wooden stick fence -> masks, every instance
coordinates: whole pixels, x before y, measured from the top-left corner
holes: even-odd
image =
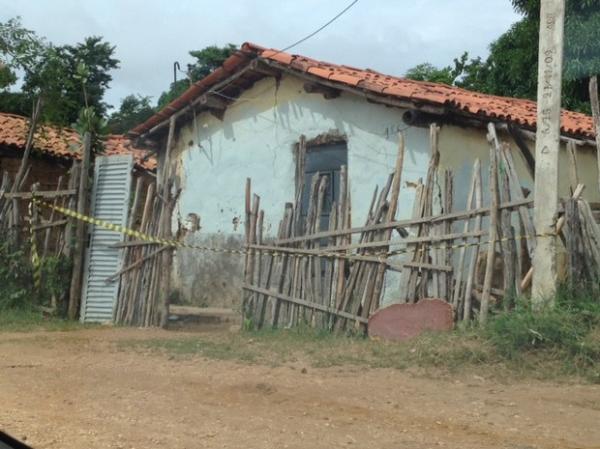
[[[425,182],[417,184],[412,219],[398,220],[396,215],[403,164],[404,146],[401,137],[395,169],[382,189],[376,188],[363,226],[353,228],[350,223],[351,202],[345,167],[342,168],[340,194],[332,208],[327,225],[321,223],[321,214],[329,177],[317,173],[309,180],[302,179],[302,171],[298,169],[295,202],[286,204],[277,235],[271,240],[264,235],[264,211],[260,210],[260,196],[251,193],[251,180],[246,182],[246,247],[248,251],[245,264],[244,307],[245,322],[256,328],[297,325],[301,322],[320,329],[338,329],[363,328],[369,316],[383,304],[387,271],[400,271],[400,297],[390,300],[411,303],[427,297],[438,297],[452,304],[458,321],[476,317],[485,322],[489,309],[503,302],[509,308],[512,295],[519,292],[522,284],[521,273],[529,271],[528,260],[535,247],[536,236],[531,217],[532,200],[525,197],[508,147],[500,142],[493,124],[489,128],[491,169],[487,187],[483,185],[480,160],[474,162],[465,211],[455,211],[454,173],[439,168],[438,127],[432,124],[430,131],[431,157]],[[302,188],[307,183],[309,201],[307,211],[301,209]],[[297,155],[302,158],[305,151],[302,139]]]

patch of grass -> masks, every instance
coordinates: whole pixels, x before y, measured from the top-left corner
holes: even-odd
[[[237,361],[244,363],[278,366],[285,364],[298,364],[318,368],[325,368],[345,366],[404,369],[412,367],[444,369],[450,372],[457,372],[466,366],[481,365],[490,361],[490,346],[481,341],[475,333],[454,332],[448,334],[432,333],[404,343],[394,343],[374,340],[361,336],[325,333],[306,327],[291,329],[255,331],[242,331],[238,333],[220,334],[204,334],[191,337],[125,341],[120,343],[121,350],[145,350],[165,353],[172,357],[190,357],[199,356],[213,359]]]
[[[320,332],[306,326],[292,329],[252,331],[244,330],[238,333],[201,335],[191,337],[122,342],[122,347],[164,352],[177,357],[199,356],[221,360],[228,360],[277,366],[284,364],[299,364],[320,368],[346,366],[404,369],[417,368],[426,374],[456,374],[466,371],[475,371],[479,374],[502,378],[521,377],[551,380],[574,378],[600,383],[600,304],[594,295],[560,289],[557,295],[554,307],[534,312],[526,302],[520,301],[512,312],[500,312],[492,316],[486,329],[474,324],[446,333],[427,333],[406,342],[396,343],[374,340],[361,336]]]
[[[59,331],[67,331],[80,329],[84,327],[91,327],[88,325],[83,325],[77,321],[72,321],[54,317],[44,317],[41,311],[31,308],[11,308],[9,309],[0,309],[0,332],[25,332],[38,330]]]
[[[546,307],[541,310],[533,311],[529,303],[519,301],[514,311],[501,313],[493,319],[483,334],[494,347],[500,357],[518,364],[531,364],[542,373],[546,371],[542,366],[551,366],[550,372],[558,370],[559,374],[584,376],[591,380],[600,382],[600,303],[597,298],[585,291],[570,291],[565,288],[560,288],[557,293],[553,307]]]

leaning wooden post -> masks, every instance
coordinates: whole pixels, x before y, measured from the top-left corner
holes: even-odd
[[[481,299],[479,320],[481,324],[485,324],[487,320],[489,311],[489,305],[493,276],[498,224],[498,209],[499,203],[498,180],[498,170],[497,166],[498,154],[498,150],[494,142],[495,130],[494,125],[490,123],[488,126],[489,131],[488,138],[490,142],[490,175],[489,179],[490,189],[490,222],[488,235],[489,239],[485,273]]]
[[[78,220],[75,229],[75,246],[73,256],[73,267],[68,306],[68,319],[75,319],[78,312],[82,292],[83,264],[86,243],[85,235],[86,227],[85,222]],[[89,196],[88,193],[89,173],[91,158],[91,134],[86,131],[83,141],[81,170],[79,180],[77,207],[77,211],[80,215],[86,213]]]
[[[597,76],[590,77],[589,86],[589,91],[591,107],[592,111],[596,137],[595,139],[597,150],[598,188],[600,189],[600,121],[600,104],[598,94],[598,83]],[[573,148],[575,147],[573,143]]]
[[[534,220],[536,233],[545,237],[539,238],[533,257],[533,268],[532,303],[536,309],[552,299],[556,286],[556,223],[558,208],[558,161],[560,144],[561,92],[563,49],[565,0],[541,0],[538,69],[538,93],[535,172]]]
[[[176,199],[172,194],[173,182],[173,177],[171,167],[171,153],[174,142],[175,125],[176,123],[175,116],[171,116],[167,138],[165,156],[163,173],[161,178],[162,186],[158,186],[162,189],[162,209],[159,215],[159,220],[163,219],[162,233],[162,237],[168,240],[173,239],[171,221]],[[159,299],[160,309],[160,327],[164,328],[168,325],[170,292],[171,286],[171,270],[173,262],[173,258],[174,248],[170,248],[162,254],[162,267],[160,293]]]

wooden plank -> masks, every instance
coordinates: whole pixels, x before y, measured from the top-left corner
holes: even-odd
[[[52,233],[52,225],[46,229],[46,234],[45,232],[42,254],[42,258],[45,258],[47,254],[48,248],[50,242],[50,238]],[[57,191],[61,190],[63,180],[63,176],[59,176],[57,183]],[[52,209],[49,218],[49,222],[54,222],[54,218],[56,213],[56,209]],[[53,206],[57,207],[58,203],[57,199],[54,199]],[[66,225],[67,220],[64,220]]]
[[[582,280],[585,276],[584,269],[584,262],[586,258],[583,248],[583,244],[581,240],[582,230],[579,215],[577,200],[569,199],[565,203],[566,231],[566,245],[568,261],[568,283],[571,288],[579,286]]]
[[[597,136],[600,136],[600,103],[598,93],[598,83],[597,76],[595,75],[590,78],[589,85],[589,90],[590,100],[595,131],[596,131],[596,137],[595,141],[597,152],[596,151],[597,157],[598,183],[598,187],[600,190],[600,138]]]
[[[455,284],[452,299],[453,308],[456,313],[458,313],[464,266],[465,257],[467,248],[463,246],[464,247],[460,248],[455,278]],[[477,173],[480,172],[480,160],[476,159],[474,163],[469,190],[467,197],[466,209],[468,210],[473,207],[473,203]],[[468,219],[466,220],[463,226],[463,233],[468,233],[470,224]]]
[[[360,227],[350,227],[346,229],[333,231],[334,232],[326,231],[313,234],[283,239],[278,239],[272,242],[275,245],[283,245],[321,239],[336,236],[345,236],[353,234],[379,230],[403,228],[426,223],[433,224],[449,220],[460,220],[474,217],[479,215],[486,216],[490,214],[490,207],[482,207],[476,209],[450,213],[451,214],[434,215],[430,215],[422,217],[396,221],[388,223],[382,223],[367,225]],[[518,209],[522,207],[533,208],[534,199],[525,199],[512,201],[507,204],[500,204],[497,210],[510,209]]]
[[[495,131],[493,124],[489,124],[490,156],[490,178],[489,176],[491,202],[490,211],[489,238],[486,263],[486,268],[483,287],[480,309],[479,322],[484,325],[487,321],[489,310],[489,304],[493,278],[495,254],[495,249],[497,237],[498,221],[498,206],[499,202],[498,181],[498,169],[497,164],[499,152],[497,145],[494,145],[493,138]]]
[[[51,199],[68,196],[72,196],[77,195],[78,189],[64,189],[66,190],[46,191],[39,191],[35,192],[35,197],[42,199]],[[8,199],[32,199],[32,192],[10,192],[4,194],[4,197]]]
[[[156,245],[160,245],[162,244],[156,242],[140,241],[139,240],[135,241],[131,241],[123,242],[107,245],[107,247],[114,248],[123,248],[134,247],[143,246]],[[170,245],[165,245],[168,246]]]
[[[281,267],[279,273],[279,277],[276,283],[277,293],[282,296],[283,292],[284,284],[289,264],[289,258],[287,254],[284,254],[281,259]],[[283,235],[287,237],[291,235],[293,227],[293,205],[290,203],[286,203],[286,211],[284,215],[282,230]],[[278,297],[275,297],[275,300],[273,304],[272,318],[271,323],[272,327],[277,327],[279,323],[279,317],[281,304]]]
[[[73,257],[73,266],[68,305],[68,315],[69,319],[73,320],[77,317],[81,300],[83,277],[83,266],[86,238],[85,240],[86,228],[85,222],[77,221],[75,225],[75,249]],[[83,140],[83,150],[79,183],[77,205],[77,213],[86,215],[88,206],[89,198],[88,184],[89,182],[89,172],[91,160],[91,136],[89,132],[86,132]]]
[[[398,205],[405,151],[405,143],[403,133],[398,133],[398,148],[390,199],[389,206],[384,222],[390,222],[396,220],[396,216]],[[375,276],[373,293],[369,297],[363,308],[361,316],[366,317],[370,316],[371,310],[379,307],[383,286],[385,279],[385,273],[388,265],[382,262],[377,268],[376,278]],[[381,240],[390,240],[392,233],[392,229],[386,229]]]
[[[48,229],[56,227],[63,226],[67,224],[68,220],[64,220],[52,221],[42,222],[42,224],[33,227],[34,232],[35,231],[44,230],[44,229],[48,230]]]
[[[109,282],[126,273],[142,265],[146,261],[150,260],[164,251],[170,247],[165,246],[160,248],[146,256],[139,259],[130,265],[111,275],[106,279],[106,282]]]
[[[577,158],[577,150],[575,142],[567,142],[567,150],[569,157],[569,175],[572,192],[579,184],[579,174]]]
[[[514,305],[510,302],[516,295],[520,295],[519,283],[516,282],[517,274],[521,272],[519,260],[517,256],[517,250],[514,230],[511,220],[511,212],[507,210],[502,210],[500,218],[501,240],[502,242],[500,246],[502,252],[504,291],[509,295],[503,297],[503,304],[506,311]],[[507,172],[503,171],[500,176],[502,199],[509,202],[511,197],[510,190],[510,178]]]
[[[527,289],[531,284],[533,277],[534,267],[532,266],[523,278],[521,282],[520,287],[522,291]],[[579,184],[576,188],[571,198],[575,199],[579,199],[585,189],[585,185]],[[565,224],[565,216],[558,218],[556,229],[557,234],[562,231]]]
[[[464,294],[464,307],[462,316],[464,321],[468,321],[471,316],[471,305],[472,293],[476,272],[479,247],[476,246],[472,248],[470,256],[468,274]],[[477,168],[475,182],[475,208],[481,208],[483,199],[482,185],[481,166],[482,165],[476,161]],[[474,231],[480,230],[482,226],[482,214],[475,217]]]
[[[75,218],[69,218],[68,223],[66,226],[62,241],[63,245],[61,252],[69,261],[72,258],[73,248],[74,233],[76,222]],[[79,185],[79,178],[81,171],[81,163],[74,160],[69,171],[69,180],[67,186],[68,188],[72,189]],[[74,209],[76,206],[76,197],[71,196],[69,197],[64,197],[61,205],[70,209]]]
[[[291,297],[274,291],[256,287],[246,284],[244,284],[242,288],[250,291],[292,303],[309,308],[319,310],[343,318],[357,321],[364,324],[368,324],[368,320],[359,316],[335,309],[325,305]]]
[[[489,129],[493,144],[499,157],[498,162],[502,164],[507,171],[510,181],[512,187],[511,192],[511,197],[517,201],[524,200],[524,196],[509,146],[506,144],[502,145],[499,140],[496,133],[495,127],[490,126]],[[528,237],[526,241],[530,257],[532,257],[535,250],[536,242],[535,236],[536,234],[535,227],[531,218],[528,208],[523,206],[518,208],[519,213],[524,227],[524,232]]]

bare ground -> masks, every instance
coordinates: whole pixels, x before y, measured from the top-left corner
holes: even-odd
[[[306,368],[297,362],[277,367],[212,360],[196,357],[182,359],[133,346],[123,349],[118,343],[123,341],[181,337],[181,333],[152,330],[116,329],[95,329],[60,333],[54,332],[0,333],[0,428],[21,438],[36,448],[324,448],[350,447],[363,448],[600,448],[600,386],[518,381],[502,383],[471,373],[435,379],[400,370],[345,366],[333,368]]]

